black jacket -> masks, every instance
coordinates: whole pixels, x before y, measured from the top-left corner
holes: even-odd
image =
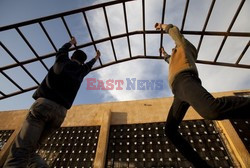
[[[50,69],[48,73],[38,88],[33,95],[33,98],[36,99],[40,97],[46,98],[55,102],[63,106],[68,109],[72,106],[74,100],[79,89],[84,77],[89,73],[96,60],[94,58],[90,61],[85,64],[81,65],[75,62],[70,60],[68,55],[68,51],[71,46],[71,44],[69,43],[65,43],[59,50],[56,56],[56,60],[54,64]]]

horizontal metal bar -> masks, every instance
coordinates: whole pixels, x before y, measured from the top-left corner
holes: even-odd
[[[105,64],[104,64],[101,66],[99,66],[94,68],[93,67],[91,71],[93,71],[106,67],[116,64],[126,62],[131,60],[140,59],[163,59],[163,57],[155,56],[146,56],[146,57],[143,55],[137,55],[139,56],[135,56],[131,58],[126,58],[119,60],[115,62],[115,61]],[[250,65],[238,64],[237,65],[232,63],[217,62],[201,60],[197,60],[196,63],[203,64],[214,65],[223,66],[239,68],[243,68],[250,69]]]
[[[48,16],[35,19],[29,20],[30,21],[26,21],[19,23],[13,24],[1,27],[0,26],[0,31],[2,31],[12,29],[18,27],[25,26],[30,24],[39,23],[37,22],[47,21],[53,19],[60,18],[60,17],[74,14],[79,13],[85,11],[91,10],[99,8],[106,6],[109,6],[122,3],[124,2],[135,1],[133,0],[120,0],[118,1],[113,1],[90,6],[73,10],[56,14]]]
[[[126,62],[131,60],[142,59],[163,59],[163,57],[155,56],[149,56],[139,55],[131,58],[130,57],[128,58],[123,59],[105,64],[101,66],[93,68],[92,69],[91,71],[93,71],[110,66],[116,64]],[[202,64],[212,65],[223,66],[239,68],[245,68],[250,69],[250,65],[238,64],[227,63],[219,62],[207,61],[201,60],[197,60],[197,63]],[[13,96],[20,94],[36,89],[39,86],[33,86],[33,87],[25,89],[22,91],[15,92],[7,95],[5,96],[0,97],[0,100]]]
[[[250,69],[250,65],[240,64],[229,63],[221,62],[206,61],[204,60],[198,60],[195,62],[202,64],[215,65],[220,66],[224,66],[237,68],[241,68]]]
[[[223,32],[210,32],[192,31],[184,31],[181,33],[189,35],[195,35],[199,34],[204,33],[204,35],[218,36],[223,36],[226,34],[228,34],[228,36],[237,36],[250,37],[250,33],[244,32],[229,32],[231,33]],[[51,53],[49,54],[38,57],[40,58],[35,58],[27,60],[20,62],[17,64],[8,65],[3,67],[0,67],[0,70],[4,70],[16,67],[20,65],[23,65],[37,61],[40,59],[44,59],[49,58],[56,55],[56,53]],[[86,47],[100,43],[107,41],[111,40],[110,39],[109,37],[101,39],[95,41],[83,44],[78,46],[78,48],[82,48]],[[134,35],[143,34],[143,31],[133,31],[133,32],[117,35],[111,37],[112,39],[116,39]],[[160,31],[150,30],[145,32],[148,34],[158,34],[162,33]],[[70,48],[69,51],[71,51],[75,50],[75,48]]]
[[[182,34],[193,35],[201,35],[216,36],[230,36],[245,37],[250,37],[250,32],[223,32],[207,31],[204,32],[200,31],[181,31]]]
[[[21,91],[14,92],[10,94],[8,94],[4,96],[0,97],[0,100],[14,96],[21,94],[26,92],[31,91],[37,88],[39,86],[34,86],[29,88],[28,88]]]
[[[163,57],[155,56],[146,56],[146,57],[143,55],[137,55],[139,56],[134,56],[130,58],[130,57],[122,59],[119,60],[115,62],[115,61],[107,63],[108,64],[102,64],[104,65],[93,68],[92,69],[91,71],[93,71],[106,67],[116,64],[129,61],[132,60],[144,58],[142,59],[163,59]]]

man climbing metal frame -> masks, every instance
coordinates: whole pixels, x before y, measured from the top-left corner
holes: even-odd
[[[38,88],[33,95],[33,97],[36,101],[32,105],[20,131],[16,137],[11,147],[9,155],[3,167],[6,168],[37,167],[44,168],[49,167],[45,161],[35,152],[41,143],[42,143],[59,128],[63,122],[67,112],[71,107],[83,80],[86,75],[90,72],[92,67],[96,61],[101,55],[99,51],[96,52],[96,56],[91,60],[85,64],[87,56],[82,50],[76,50],[70,60],[68,53],[70,46],[78,44],[74,36],[70,41],[61,47],[56,55],[56,59],[54,65],[50,69],[48,73]]]
[[[185,139],[181,135],[178,131],[178,127],[185,115],[189,107],[191,106],[205,119],[213,120],[234,119],[250,119],[250,98],[231,96],[215,98],[202,86],[195,63],[197,59],[197,51],[193,44],[190,42],[182,35],[177,27],[171,24],[164,24],[156,23],[155,26],[156,30],[160,30],[169,34],[174,41],[176,45],[172,52],[171,56],[165,52],[164,48],[160,48],[160,52],[164,55],[164,60],[169,63],[169,72],[168,77],[169,85],[174,95],[174,99],[167,118],[166,123],[165,132],[168,137],[180,152],[196,167],[203,168],[210,167],[199,155]]]

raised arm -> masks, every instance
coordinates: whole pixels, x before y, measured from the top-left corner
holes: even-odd
[[[178,27],[175,26],[171,24],[164,24],[156,23],[155,25],[155,29],[158,30],[159,30],[163,31],[169,34],[170,36],[174,41],[177,47],[185,44],[185,39],[184,37],[180,32],[178,28]]]
[[[96,51],[96,56],[91,60],[85,64],[83,65],[83,69],[86,74],[85,75],[91,71],[91,69],[97,60],[100,58],[101,54],[99,50]]]
[[[101,54],[99,50],[97,50],[96,53],[95,59],[98,60],[100,58]]]
[[[68,53],[69,49],[72,45],[76,45],[77,43],[75,37],[71,37],[73,38],[68,42],[66,43],[61,47],[56,55],[56,61],[61,61],[67,59],[69,59]]]
[[[168,64],[171,56],[168,54],[167,53],[164,48],[165,47],[161,47],[159,50],[162,55],[163,55],[164,59]]]

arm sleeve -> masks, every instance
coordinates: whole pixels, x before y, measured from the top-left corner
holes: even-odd
[[[71,48],[71,43],[65,43],[59,50],[57,54],[56,55],[56,62],[67,59],[69,59],[68,53],[70,46]]]
[[[174,26],[170,28],[169,28],[168,32],[170,36],[174,41],[177,47],[182,46],[185,44],[185,39],[184,37],[180,32],[178,28],[179,27]]]
[[[176,98],[174,98],[174,101],[170,109],[166,123],[165,132],[170,141],[173,143],[180,153],[196,167],[210,168],[209,167],[209,166],[199,155],[193,148],[189,143],[178,131],[178,127],[184,117],[186,112],[190,105]]]
[[[84,67],[82,68],[84,73],[86,74],[89,73],[93,65],[95,64],[96,60],[94,57],[93,59],[88,62],[82,66]]]
[[[170,57],[172,57],[165,52],[163,55],[164,55],[164,60],[168,63],[169,63]]]

